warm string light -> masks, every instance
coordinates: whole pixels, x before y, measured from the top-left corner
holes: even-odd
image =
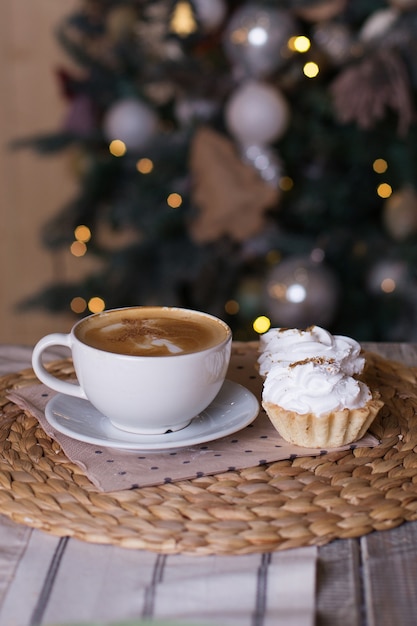
[[[87,301],[83,297],[77,296],[72,299],[70,305],[71,310],[75,313],[80,314],[86,311],[87,307],[91,313],[97,313],[102,312],[105,308],[105,302],[102,298],[97,296],[91,298]]]
[[[80,242],[87,243],[91,238],[91,232],[90,228],[84,225],[80,225],[75,228],[74,233],[75,239]]]
[[[304,54],[310,50],[311,46],[311,42],[309,38],[305,36],[294,36],[289,39],[287,46],[288,45],[289,50],[302,54]],[[309,61],[304,64],[303,69],[304,75],[308,78],[315,78],[320,73],[320,69],[317,63],[313,61]]]
[[[270,319],[266,316],[263,315],[256,318],[253,323],[253,328],[257,333],[262,334],[269,330],[270,326],[271,328],[271,323]]]
[[[396,281],[393,277],[389,276],[385,276],[380,282],[379,287],[382,292],[386,294],[391,294],[397,289],[397,285]],[[380,174],[385,174],[388,169],[388,162],[383,158],[377,158],[372,162],[372,167],[375,173]],[[377,186],[376,191],[379,197],[386,199],[392,196],[393,190],[390,184],[383,182]]]
[[[151,159],[147,158],[142,158],[138,160],[136,164],[136,168],[138,172],[145,175],[150,173],[154,169],[154,165]]]
[[[305,53],[309,50],[311,46],[311,42],[309,38],[305,36],[294,36],[289,39],[288,43],[288,47],[291,51],[301,53]]]
[[[126,144],[122,141],[118,139],[117,139],[110,141],[109,147],[109,151],[113,156],[118,157],[124,156],[127,150]]]
[[[102,312],[105,308],[105,303],[103,299],[100,297],[96,296],[91,298],[90,298],[88,302],[88,309],[93,313],[97,313]]]
[[[87,243],[91,238],[91,231],[87,226],[83,225],[78,225],[74,231],[75,241],[71,243],[70,250],[71,254],[76,257],[81,257],[85,255],[87,251]]]
[[[73,256],[77,257],[81,257],[85,255],[87,251],[87,247],[85,243],[80,241],[73,241],[70,247],[70,251]]]
[[[393,192],[391,185],[385,182],[383,182],[377,186],[377,190],[376,191],[378,196],[385,199],[390,197]],[[379,174],[384,174],[388,168],[388,164],[386,160],[382,158],[378,158],[374,160],[372,166],[374,171]]]
[[[78,314],[84,313],[87,308],[92,313],[102,312],[105,308],[105,303],[103,299],[97,296],[90,298],[88,302],[82,296],[75,296],[70,303],[70,307],[73,312]],[[90,228],[85,225],[79,225],[75,228],[74,233],[75,241],[71,244],[70,249],[71,253],[75,256],[83,256],[87,250],[87,242],[91,240],[92,234]]]
[[[373,165],[373,169],[376,173],[381,174],[386,172],[388,168],[388,164],[386,160],[382,158],[378,158],[374,160]]]
[[[312,61],[309,61],[304,65],[303,70],[304,75],[308,78],[316,78],[319,73],[319,68],[318,64]]]
[[[385,199],[391,196],[392,194],[392,186],[387,183],[381,183],[377,188],[377,193],[380,197]]]
[[[167,204],[172,208],[178,208],[182,205],[183,200],[180,194],[176,193],[170,193],[167,199]]]
[[[85,299],[81,297],[77,296],[78,297],[75,297],[71,300],[70,307],[73,312],[77,314],[81,314],[85,311],[87,307],[87,303]]]

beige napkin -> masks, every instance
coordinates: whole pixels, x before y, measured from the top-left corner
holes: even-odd
[[[83,469],[91,482],[101,490],[107,492],[166,483],[250,467],[299,456],[315,456],[325,454],[326,450],[301,448],[288,443],[281,438],[262,409],[253,423],[234,434],[209,442],[188,447],[160,452],[148,451],[134,451],[103,447],[79,441],[54,430],[45,417],[44,410],[47,402],[56,394],[44,385],[39,384],[12,392],[7,396],[21,408],[36,417],[47,434],[59,443],[69,459]],[[252,343],[234,345],[227,378],[241,384],[252,392],[260,401],[262,388],[262,380],[258,375],[255,368],[257,356],[256,346]],[[352,447],[372,447],[378,445],[378,440],[369,433],[362,439]],[[348,449],[353,446],[346,446],[338,449]]]

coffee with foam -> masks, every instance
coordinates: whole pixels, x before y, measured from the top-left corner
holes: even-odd
[[[90,346],[104,351],[133,356],[169,356],[199,352],[220,344],[228,337],[228,327],[219,320],[192,311],[171,307],[134,307],[127,309],[122,309],[105,312],[98,316],[92,316],[79,323],[76,329],[76,334],[79,340]]]
[[[225,322],[209,314],[175,307],[144,307],[138,306],[104,311],[79,320],[68,334],[52,333],[39,340],[33,349],[32,362],[35,373],[42,382],[59,393],[87,400],[117,428],[130,432],[153,435],[175,431],[184,428],[212,402],[223,385],[230,361],[232,338],[232,331]],[[57,378],[43,365],[43,352],[53,346],[64,346],[71,351],[77,381],[68,381]]]

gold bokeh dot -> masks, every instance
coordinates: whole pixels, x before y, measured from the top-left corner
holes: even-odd
[[[374,160],[373,165],[373,170],[377,173],[381,174],[386,172],[388,168],[388,164],[386,160],[381,158],[379,158]]]
[[[382,198],[387,198],[391,196],[392,194],[392,187],[387,183],[381,183],[377,188],[377,194]]]
[[[167,204],[172,208],[177,208],[181,205],[183,200],[182,199],[181,195],[177,193],[170,193],[167,199]]]
[[[266,316],[259,316],[254,320],[253,324],[253,328],[257,333],[261,334],[266,332],[271,327],[271,323],[270,319]]]
[[[74,236],[77,241],[86,243],[87,242],[91,239],[91,231],[87,226],[83,225],[78,225],[74,231]]]
[[[111,141],[109,145],[109,151],[113,156],[120,157],[124,155],[126,153],[127,149],[125,143],[120,140],[116,139]]]
[[[310,61],[305,64],[303,68],[303,72],[307,78],[315,78],[319,73],[319,67],[316,62]]]
[[[103,311],[105,308],[105,303],[103,299],[99,297],[95,296],[97,297],[92,297],[88,302],[88,309],[93,313],[97,313]]]
[[[142,158],[137,161],[136,166],[137,171],[142,174],[148,174],[153,170],[154,166],[154,165],[151,159],[147,158]]]
[[[85,243],[81,241],[75,241],[71,244],[70,248],[71,254],[76,257],[81,257],[85,255],[87,250],[87,247]]]
[[[71,301],[70,306],[71,310],[75,313],[82,313],[86,310],[87,306],[87,303],[84,298],[80,297],[74,297]]]
[[[300,53],[304,53],[308,51],[311,46],[311,42],[309,38],[303,35],[291,37],[287,44],[289,49],[296,52]]]

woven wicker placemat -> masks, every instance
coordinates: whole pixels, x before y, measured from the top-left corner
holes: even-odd
[[[46,435],[35,418],[25,413],[5,397],[8,390],[37,382],[32,370],[26,370],[0,378],[0,512],[15,521],[60,536],[72,536],[89,542],[104,543],[165,553],[212,554],[241,554],[324,544],[336,538],[358,537],[375,530],[388,529],[417,518],[417,370],[367,353],[366,379],[370,385],[379,389],[385,403],[371,430],[382,442],[375,448],[360,448],[311,457],[303,457],[190,480],[105,494],[98,492],[78,467],[67,459],[58,445]],[[57,376],[66,377],[74,375],[71,362],[65,359],[48,366]]]

